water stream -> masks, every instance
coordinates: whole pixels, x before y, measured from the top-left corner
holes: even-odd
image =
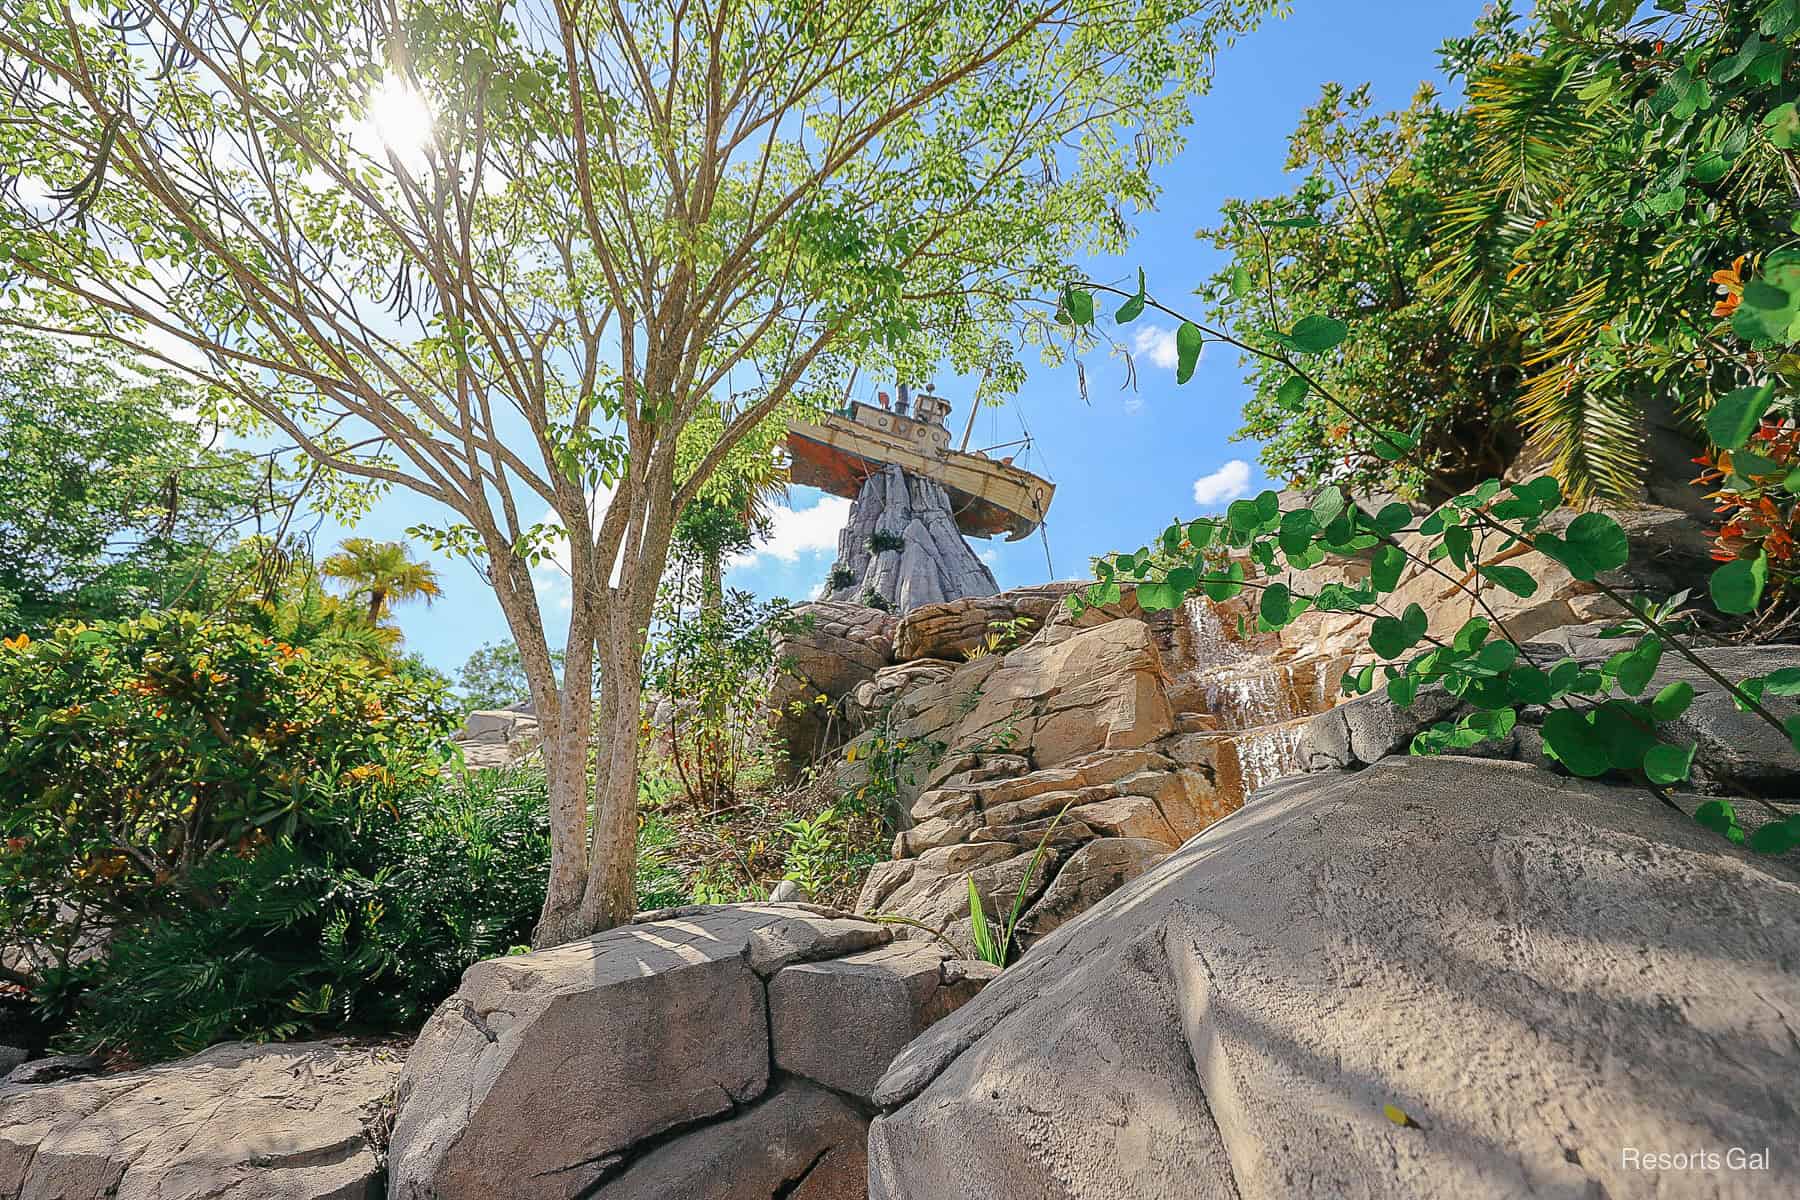
[[[1189,665],[1185,680],[1204,692],[1203,711],[1213,716],[1220,739],[1219,769],[1221,786],[1235,785],[1243,796],[1268,783],[1301,769],[1298,745],[1305,720],[1328,705],[1324,698],[1302,693],[1319,690],[1303,686],[1289,669],[1241,641],[1227,628],[1209,602],[1197,598],[1189,600],[1183,610]]]

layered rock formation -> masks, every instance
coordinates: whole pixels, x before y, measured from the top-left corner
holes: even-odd
[[[909,474],[892,464],[867,477],[853,503],[847,523],[839,535],[838,555],[823,599],[868,605],[873,597],[880,606],[902,614],[921,605],[990,594],[998,590],[994,577],[958,531],[949,495],[938,482]]]
[[[476,964],[422,1032],[399,1087],[389,1171],[391,1200],[565,1200],[577,1196],[600,1200],[861,1200],[866,1194],[865,1135],[871,1090],[895,1053],[922,1030],[969,999],[993,974],[983,964],[958,961],[932,943],[893,944],[887,927],[805,905],[695,906],[643,915],[637,923],[561,947]]]
[[[401,1054],[393,1049],[336,1042],[267,1046],[224,1043],[188,1059],[135,1072],[30,1085],[22,1067],[0,1091],[0,1196],[10,1200],[213,1200],[226,1196],[276,1200],[363,1200],[380,1194],[383,1109],[401,1070]]]
[[[1048,936],[978,999],[907,1047],[874,1093],[885,1112],[870,1129],[871,1200],[1164,1199],[1171,1196],[1568,1197],[1784,1197],[1800,1194],[1800,1159],[1792,1153],[1793,1080],[1800,1071],[1800,866],[1737,849],[1636,788],[1563,779],[1523,763],[1392,757],[1362,771],[1297,777],[1267,789],[1122,890]],[[1657,1170],[1631,1154],[1715,1153]]]
[[[785,751],[790,765],[802,766],[841,744],[849,737],[840,705],[846,695],[892,662],[896,617],[886,612],[858,604],[825,600],[797,607],[794,631],[779,636],[775,646],[776,668],[767,703],[774,736]]]
[[[1061,600],[1077,585],[1058,584],[916,609],[901,620],[895,634],[896,660],[848,692],[839,713],[846,730],[862,729],[838,769],[843,787],[885,800],[898,827],[893,860],[873,868],[858,903],[859,911],[906,918],[900,936],[925,936],[919,925],[964,947],[971,945],[969,888],[972,882],[989,918],[1005,920],[1022,890],[1026,903],[1017,946],[1024,948],[1150,867],[1189,837],[1243,802],[1245,747],[1269,742],[1271,771],[1288,762],[1309,704],[1220,627],[1209,611],[1144,614],[1131,598],[1073,619]],[[1270,713],[1278,729],[1245,728],[1248,697],[1265,693],[1294,701]],[[1046,835],[1049,840],[1031,878],[1025,878]],[[998,628],[1008,635],[995,650],[988,634]]]

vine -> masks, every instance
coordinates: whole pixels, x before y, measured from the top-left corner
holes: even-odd
[[[1548,475],[1512,485],[1490,478],[1450,499],[1415,525],[1413,509],[1396,501],[1371,517],[1334,485],[1323,488],[1306,507],[1284,510],[1273,490],[1232,503],[1224,516],[1170,524],[1155,546],[1096,560],[1097,583],[1067,599],[1072,610],[1116,602],[1127,580],[1145,611],[1174,608],[1196,593],[1221,602],[1255,589],[1259,630],[1281,630],[1311,609],[1370,617],[1369,648],[1380,661],[1345,674],[1343,689],[1354,696],[1374,690],[1378,669],[1390,700],[1404,707],[1427,685],[1441,685],[1472,711],[1420,733],[1411,749],[1420,755],[1464,749],[1511,734],[1523,705],[1543,706],[1544,749],[1573,775],[1592,778],[1614,771],[1625,773],[1677,812],[1669,789],[1690,779],[1696,745],[1665,739],[1659,731],[1694,703],[1695,688],[1681,680],[1643,697],[1666,651],[1682,658],[1800,751],[1800,714],[1782,719],[1763,702],[1766,697],[1800,695],[1800,668],[1787,668],[1734,683],[1687,645],[1652,605],[1635,605],[1602,577],[1626,565],[1630,541],[1616,520],[1602,511],[1581,512],[1559,534],[1546,529],[1547,518],[1563,508],[1561,486]],[[1287,371],[1282,403],[1296,408],[1314,396],[1370,435],[1376,456],[1433,473],[1418,457],[1417,433],[1376,426],[1339,397],[1301,362],[1334,350],[1348,334],[1345,323],[1328,315],[1306,316],[1267,345],[1254,344],[1154,300],[1141,271],[1135,293],[1095,282],[1067,288],[1059,306],[1062,321],[1081,330],[1094,326],[1096,292],[1123,299],[1113,318],[1121,327],[1154,310],[1177,321],[1178,383],[1190,379],[1205,340],[1217,341]],[[1546,664],[1507,631],[1483,593],[1484,585],[1529,598],[1539,585],[1529,571],[1506,562],[1527,551],[1540,552],[1628,612],[1644,629],[1635,644],[1594,669],[1568,657]],[[1396,591],[1410,563],[1440,576],[1481,610],[1447,641],[1429,634],[1427,614],[1416,603],[1396,612],[1382,599]],[[1694,814],[1700,823],[1729,839],[1775,855],[1800,846],[1800,818],[1752,795],[1771,819],[1747,836],[1729,800],[1709,799]],[[1707,424],[1721,450],[1740,451],[1774,403],[1772,382],[1765,382],[1722,398]],[[1725,614],[1755,612],[1767,582],[1767,554],[1720,565],[1709,582],[1713,602]],[[1369,552],[1372,570],[1364,584],[1327,583],[1311,594],[1248,575],[1246,560],[1268,575],[1318,566],[1328,554],[1352,555]],[[1771,305],[1785,305],[1788,292],[1750,289]],[[1426,539],[1423,552],[1400,540],[1405,533]],[[1800,478],[1791,475],[1774,485],[1791,491]]]

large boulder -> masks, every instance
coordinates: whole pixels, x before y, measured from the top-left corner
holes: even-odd
[[[778,637],[774,649],[777,666],[768,697],[768,709],[774,733],[786,750],[789,763],[797,768],[846,740],[854,730],[846,730],[837,706],[847,695],[891,663],[895,619],[891,614],[858,604],[822,601],[796,607],[792,629]]]
[[[908,1046],[880,1084],[869,1146],[872,1200],[1163,1200],[1171,1196],[1295,1197],[1789,1197],[1800,1193],[1793,1082],[1800,1068],[1800,866],[1747,854],[1634,788],[1562,779],[1527,765],[1456,758],[1393,758],[1361,772],[1299,777],[1265,790],[1150,871],[1047,937],[973,1002]],[[1646,1156],[1705,1150],[1719,1157],[1657,1170]],[[1730,1147],[1771,1156],[1745,1171]]]
[[[401,1070],[401,1055],[391,1048],[337,1042],[260,1046],[220,1044],[192,1058],[135,1072],[60,1082],[0,1087],[0,1196],[10,1200],[213,1200],[226,1196],[276,1200],[372,1200],[379,1192],[381,1115]]]
[[[1659,729],[1664,740],[1696,746],[1692,784],[1699,790],[1712,793],[1800,795],[1800,758],[1784,733],[1756,714],[1740,711],[1727,692],[1706,673],[1709,667],[1734,683],[1800,664],[1800,645],[1768,645],[1737,647],[1701,647],[1694,651],[1704,667],[1667,650],[1642,695],[1651,696],[1678,680],[1692,686],[1697,696],[1683,715]],[[1422,689],[1407,708],[1396,705],[1382,688],[1311,718],[1301,735],[1301,755],[1309,771],[1353,768],[1406,752],[1417,733],[1441,721],[1454,721],[1470,709],[1440,687]],[[1546,667],[1566,656],[1593,665],[1636,645],[1636,639],[1598,638],[1598,625],[1567,627],[1525,647],[1523,654]],[[1518,729],[1503,742],[1487,744],[1471,752],[1561,768],[1543,755],[1540,728],[1545,712],[1539,707],[1523,708]],[[1800,701],[1768,695],[1762,705],[1783,722],[1800,713]]]
[[[531,703],[527,701],[504,709],[476,710],[467,714],[463,728],[454,736],[453,743],[463,752],[465,765],[472,769],[500,768],[535,751],[541,743],[541,730]]]
[[[973,994],[982,979],[923,942],[892,949],[889,929],[810,905],[697,906],[647,915],[637,923],[558,948],[477,963],[421,1033],[401,1081],[389,1163],[392,1200],[541,1200],[706,1197],[731,1200],[787,1195],[818,1200],[862,1200],[864,1111],[837,1093],[867,1093],[900,1045]]]
[[[1557,628],[1626,615],[1602,590],[1603,585],[1625,594],[1644,593],[1666,596],[1697,586],[1714,568],[1707,526],[1682,510],[1650,504],[1607,510],[1625,532],[1631,552],[1625,565],[1592,581],[1576,580],[1565,567],[1535,550],[1507,558],[1507,564],[1527,571],[1538,584],[1530,597],[1521,597],[1498,587],[1481,587],[1478,600],[1465,585],[1474,581],[1441,562],[1420,565],[1437,539],[1418,533],[1400,535],[1400,544],[1418,557],[1409,561],[1396,590],[1384,599],[1394,613],[1415,602],[1426,612],[1431,637],[1448,640],[1473,616],[1495,619],[1515,640],[1528,641]],[[1278,642],[1287,653],[1320,658],[1366,655],[1369,616],[1313,610],[1280,631]],[[1368,578],[1367,555],[1329,559],[1319,567],[1278,577],[1297,591],[1311,595],[1330,582],[1360,583]],[[1547,518],[1543,531],[1560,534],[1578,513],[1564,509]],[[1496,534],[1475,548],[1488,561],[1507,548]],[[1248,612],[1257,594],[1253,592],[1231,603],[1236,610]]]
[[[916,607],[901,617],[895,633],[894,652],[896,662],[905,663],[920,659],[960,660],[977,647],[987,647],[991,636],[1005,641],[1004,627],[1011,625],[1016,635],[1012,643],[1023,641],[1043,626],[1067,595],[1085,586],[1077,580],[1012,589],[992,595],[974,596]]]

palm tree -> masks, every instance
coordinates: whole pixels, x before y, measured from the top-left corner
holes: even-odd
[[[402,542],[382,542],[360,537],[344,539],[338,550],[320,565],[325,575],[348,585],[348,596],[366,598],[368,624],[377,626],[396,604],[422,598],[427,604],[442,593],[436,570],[428,564],[413,560],[408,547]]]

